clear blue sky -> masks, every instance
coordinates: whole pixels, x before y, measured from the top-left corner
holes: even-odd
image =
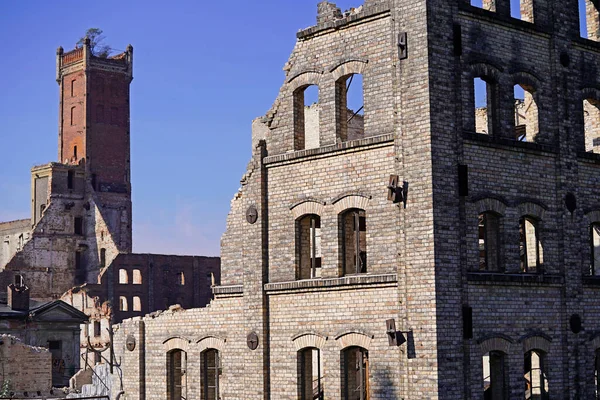
[[[0,99],[0,221],[28,218],[30,213],[30,167],[57,160],[58,85],[55,80],[55,52],[58,45],[70,50],[89,27],[103,28],[107,44],[122,50],[130,43],[134,46],[134,78],[131,88],[131,126],[134,251],[156,253],[218,255],[220,238],[224,230],[231,199],[236,192],[250,156],[251,121],[265,113],[271,106],[284,79],[283,67],[294,45],[296,31],[315,24],[317,0],[232,0],[225,2],[180,0],[175,2],[149,0],[125,1],[104,0],[88,2],[31,0],[27,1],[0,1],[0,39],[3,55],[0,59],[1,94]],[[341,0],[336,3],[343,9],[362,4],[362,0]]]
[[[234,0],[219,2],[181,0],[167,4],[164,0],[113,1],[107,0],[88,2],[65,0],[59,2],[42,0],[16,1],[0,1],[0,39],[3,55],[0,59],[1,92],[0,99],[0,221],[30,217],[30,167],[57,160],[58,87],[55,81],[55,51],[58,45],[70,50],[88,27],[103,28],[108,45],[123,50],[130,42],[134,47],[134,80],[132,84],[131,115],[134,252],[218,255],[220,238],[224,229],[230,201],[237,189],[250,155],[251,121],[266,112],[274,101],[284,77],[282,69],[294,45],[296,31],[315,24],[317,0]],[[338,0],[337,4],[343,10],[361,5],[363,0]]]

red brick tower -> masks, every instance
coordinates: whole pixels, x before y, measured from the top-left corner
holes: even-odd
[[[124,53],[108,58],[94,57],[90,48],[90,40],[86,39],[83,47],[64,54],[61,47],[57,53],[57,81],[60,87],[59,154],[59,162],[66,164],[85,164],[87,176],[94,189],[101,192],[130,193],[130,158],[129,87],[132,77],[133,48],[130,44]]]

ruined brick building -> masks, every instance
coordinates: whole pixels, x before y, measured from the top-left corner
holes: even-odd
[[[233,199],[222,244],[222,277],[209,307],[124,320],[113,341],[121,361],[124,391],[128,399],[471,399],[590,399],[597,396],[600,364],[599,237],[600,217],[599,50],[598,6],[586,0],[589,38],[580,38],[577,0],[522,0],[518,19],[511,13],[509,0],[483,0],[483,9],[462,0],[366,0],[363,6],[343,14],[333,3],[319,2],[317,25],[299,32],[297,43],[285,68],[285,81],[271,110],[253,123],[252,155],[240,190]],[[361,73],[364,84],[363,131],[349,136],[347,101],[348,80]],[[318,142],[307,123],[304,93],[309,86],[319,86]],[[486,104],[476,108],[475,80],[485,84]],[[523,102],[515,101],[515,84],[524,90]]]
[[[142,254],[132,254],[132,213],[130,171],[130,117],[129,94],[133,73],[133,48],[129,45],[124,53],[108,58],[93,56],[88,39],[82,47],[66,53],[59,47],[56,57],[57,81],[60,89],[58,152],[59,161],[32,168],[31,183],[31,219],[0,223],[0,288],[6,288],[18,276],[30,289],[32,299],[49,301],[60,298],[91,317],[90,326],[85,326],[81,333],[82,352],[89,338],[94,347],[104,347],[108,341],[107,327],[112,323],[134,316],[165,309],[176,304],[186,308],[205,306],[211,297],[210,286],[219,280],[219,258]]]

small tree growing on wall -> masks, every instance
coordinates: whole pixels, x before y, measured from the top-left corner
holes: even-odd
[[[75,47],[79,48],[83,46],[86,37],[90,39],[90,48],[93,55],[97,57],[106,58],[111,54],[112,48],[108,45],[103,43],[105,37],[102,30],[98,28],[89,28],[86,32],[84,36],[78,40]]]

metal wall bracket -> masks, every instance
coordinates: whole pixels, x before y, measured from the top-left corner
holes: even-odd
[[[392,201],[395,204],[402,202],[405,208],[407,207],[408,181],[404,181],[402,186],[399,186],[399,177],[396,175],[390,175],[388,187],[388,201]]]

